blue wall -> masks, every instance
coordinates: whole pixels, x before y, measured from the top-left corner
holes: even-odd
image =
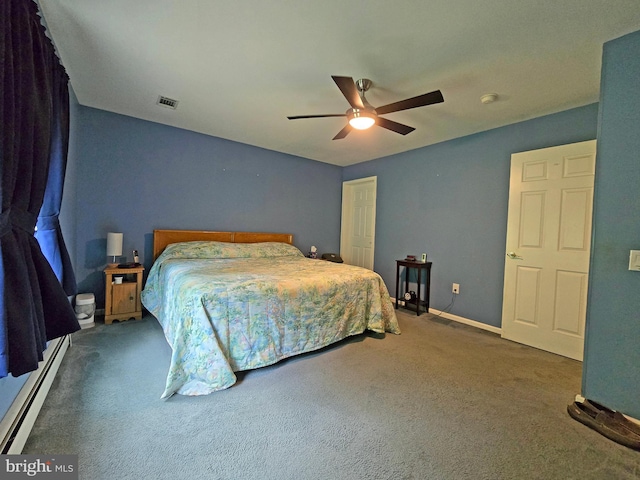
[[[583,394],[587,397],[640,419],[640,272],[628,271],[629,250],[640,248],[640,31],[605,44],[602,65],[601,94],[594,204],[594,231],[588,304],[587,331],[583,372]]]
[[[460,283],[460,292],[450,313],[497,327],[501,327],[501,319],[510,165],[510,157],[512,153],[587,140],[596,138],[598,105],[594,104],[542,117],[404,153],[344,168],[344,180],[376,175],[378,183],[375,260],[375,268],[383,277],[393,295],[395,288],[395,260],[410,254],[419,255],[424,252],[433,263],[432,276],[431,307],[440,310],[450,305],[452,283]]]
[[[104,305],[104,274],[107,231],[124,232],[124,255],[132,262],[132,250],[137,249],[148,270],[152,262],[152,233],[154,229],[163,228],[235,231],[285,232],[294,234],[294,242],[305,254],[313,244],[322,252],[339,250],[342,168],[104,111],[77,105],[73,134],[77,173],[76,204],[76,273],[80,292],[94,292],[98,308]]]
[[[395,283],[395,259],[425,252],[433,263],[432,308],[441,309],[451,303],[451,282],[461,283],[461,291],[451,313],[500,328],[510,159],[511,153],[596,138],[598,105],[594,104],[404,153],[342,168],[95,109],[76,105],[70,156],[70,170],[76,172],[76,223],[76,272],[80,292],[93,292],[100,307],[104,298],[103,268],[106,262],[106,232],[124,232],[124,253],[131,261],[131,250],[138,249],[147,269],[151,264],[152,230],[158,228],[278,231],[294,233],[296,245],[305,253],[312,244],[322,252],[339,250],[341,196],[341,181],[374,175],[378,177],[377,221],[375,266],[393,294]]]

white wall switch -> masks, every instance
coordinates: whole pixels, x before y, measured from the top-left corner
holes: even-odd
[[[640,250],[631,250],[630,252],[629,267],[628,269],[634,271],[640,271]]]

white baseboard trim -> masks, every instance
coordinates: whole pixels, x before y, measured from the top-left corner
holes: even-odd
[[[445,312],[441,312],[435,309],[430,308],[428,313],[435,315],[467,325],[484,330],[500,335],[502,334],[501,328],[497,327],[473,320],[469,319]],[[397,303],[404,306],[404,302],[405,301],[401,300]],[[392,297],[391,299],[394,304],[396,300]]]
[[[501,328],[497,327],[473,320],[462,317],[445,312],[441,313],[439,311],[430,308],[429,313],[458,322],[464,324],[477,328],[485,330],[496,334],[500,336],[502,332]]]
[[[630,421],[640,426],[640,420],[637,419],[628,415],[624,414],[623,414],[625,418],[626,418]]]
[[[70,335],[51,340],[37,371],[30,372],[29,378],[25,383],[0,423],[0,454],[21,454],[24,446],[55,377],[63,357],[71,342]]]

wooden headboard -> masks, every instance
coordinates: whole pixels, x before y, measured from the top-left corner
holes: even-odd
[[[217,241],[235,243],[281,242],[289,244],[293,244],[293,235],[280,233],[242,232],[228,232],[185,230],[154,230],[153,243],[153,258],[155,260],[160,255],[167,245],[174,243],[193,241]]]

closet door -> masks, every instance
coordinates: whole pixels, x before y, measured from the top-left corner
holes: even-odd
[[[342,217],[341,228],[341,255],[345,263],[362,267],[373,270],[374,258],[375,235],[377,177],[368,177],[362,179],[350,181],[343,183]]]

